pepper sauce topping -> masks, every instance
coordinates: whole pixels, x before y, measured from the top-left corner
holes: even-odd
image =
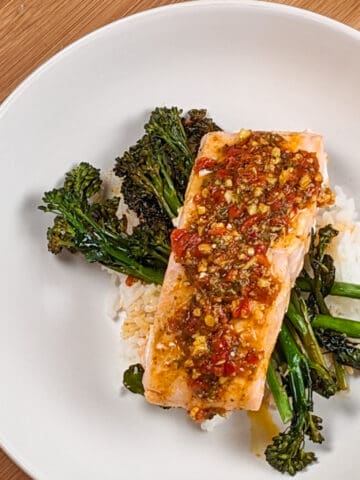
[[[170,327],[175,336],[183,356],[179,363],[187,372],[191,389],[197,397],[215,400],[223,387],[235,376],[250,378],[254,373],[264,352],[257,348],[256,325],[263,323],[266,310],[273,302],[279,291],[280,285],[278,280],[272,273],[270,264],[266,254],[272,243],[290,231],[292,220],[297,212],[317,200],[321,190],[322,179],[316,154],[300,150],[295,151],[280,135],[270,133],[242,131],[236,144],[224,147],[219,159],[197,158],[193,173],[203,178],[200,193],[194,197],[194,212],[186,228],[176,229],[172,232],[171,241],[176,262],[183,265],[188,282],[196,288],[189,307],[177,312]]]

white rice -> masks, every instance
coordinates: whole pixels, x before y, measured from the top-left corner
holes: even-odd
[[[152,284],[144,284],[140,282],[136,282],[131,286],[127,286],[125,282],[127,276],[108,270],[111,275],[113,283],[113,287],[111,291],[107,302],[108,308],[108,315],[114,320],[119,321],[121,328],[121,351],[123,359],[128,361],[129,364],[141,362],[141,356],[153,321],[159,298],[161,286]]]
[[[201,423],[201,429],[205,431],[210,432],[228,420],[231,415],[232,412],[228,412],[225,416],[215,415],[213,418],[205,420]]]
[[[339,232],[339,235],[333,239],[328,252],[334,259],[336,270],[336,280],[352,283],[360,284],[360,223],[357,218],[354,200],[346,196],[341,187],[335,186],[334,190],[336,197],[336,204],[329,208],[319,212],[317,223],[318,228],[331,223]],[[360,320],[360,302],[349,298],[333,297],[328,297],[327,302],[333,315]]]

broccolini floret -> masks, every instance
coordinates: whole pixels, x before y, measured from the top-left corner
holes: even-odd
[[[133,187],[137,190],[143,190],[149,198],[153,197],[155,201],[164,212],[171,219],[176,216],[182,200],[177,193],[169,173],[168,159],[165,154],[159,142],[147,135],[145,135],[120,158],[116,158],[115,174],[126,179],[127,179],[127,188]],[[126,197],[127,189],[124,189],[125,201],[130,204]],[[132,204],[128,206],[132,209]]]
[[[207,116],[207,111],[204,109],[190,109],[187,113],[182,119],[183,126],[186,134],[188,146],[194,158],[197,154],[202,137],[209,132],[220,131],[221,129],[211,118]]]
[[[160,140],[164,144],[165,144],[182,159],[181,166],[181,174],[188,180],[193,165],[194,157],[191,152],[189,147],[188,142],[181,118],[182,111],[175,107],[168,108],[164,107],[162,108],[157,108],[152,112],[149,120],[145,127],[145,131],[149,134],[151,138]]]
[[[360,342],[348,337],[343,333],[339,333],[330,329],[316,329],[316,334],[320,343],[326,351],[333,353],[335,357],[340,364],[346,365],[356,369],[360,369]]]

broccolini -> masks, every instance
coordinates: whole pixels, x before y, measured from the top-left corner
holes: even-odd
[[[45,212],[50,212],[56,215],[53,226],[49,228],[47,234],[49,250],[57,255],[64,248],[72,253],[79,252],[90,262],[97,262],[116,271],[127,274],[148,282],[161,283],[166,265],[169,252],[167,248],[162,225],[154,226],[150,233],[148,225],[139,225],[131,236],[126,231],[126,219],[119,219],[116,214],[119,198],[110,199],[102,203],[91,202],[92,198],[101,189],[100,171],[87,163],[83,162],[66,174],[63,187],[46,192],[43,197],[44,204],[38,208]],[[142,239],[147,238],[147,245]]]
[[[206,116],[206,110],[190,110],[186,117],[181,117],[182,111],[176,107],[169,108],[163,107],[154,110],[144,128],[146,133],[139,141],[120,157],[116,159],[114,170],[115,174],[123,179],[121,190],[126,203],[143,221],[151,223],[154,217],[159,218],[167,228],[170,234],[172,227],[171,220],[177,216],[177,212],[183,201],[189,177],[202,136],[212,130],[219,130],[219,128],[211,119]]]
[[[288,386],[292,402],[293,416],[290,425],[287,430],[273,438],[273,443],[268,446],[265,451],[265,455],[269,464],[281,472],[286,472],[293,475],[305,468],[316,460],[315,453],[305,451],[304,445],[306,436],[315,443],[321,443],[324,439],[320,432],[322,428],[321,424],[323,420],[313,414],[312,383],[309,364],[307,360],[299,350],[290,331],[286,322],[284,322],[279,337],[279,348],[286,361],[288,372],[287,378]]]

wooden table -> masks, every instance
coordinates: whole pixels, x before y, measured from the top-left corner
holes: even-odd
[[[96,29],[119,18],[150,8],[171,3],[178,3],[178,0],[68,0],[64,2],[57,0],[2,0],[0,6],[0,103],[4,100],[13,89],[37,67],[54,54],[75,40]],[[360,0],[342,0],[338,2],[330,0],[277,0],[277,2],[307,9],[333,18],[360,30]],[[31,478],[22,472],[0,449],[0,479],[5,480],[23,480]]]

